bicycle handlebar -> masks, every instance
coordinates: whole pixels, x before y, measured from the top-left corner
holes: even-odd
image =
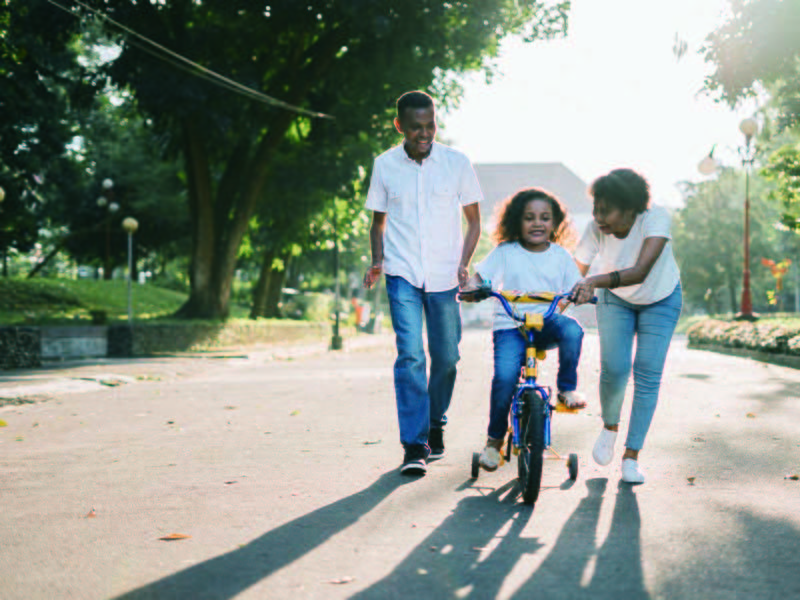
[[[517,314],[511,303],[548,303],[550,304],[542,319],[547,320],[553,315],[562,299],[571,301],[571,293],[556,294],[549,292],[530,293],[502,291],[497,292],[491,289],[491,282],[485,282],[480,286],[473,290],[459,291],[458,296],[459,300],[479,302],[491,297],[497,298],[508,315],[513,319],[520,322],[525,322],[524,318]],[[599,300],[595,297],[588,301],[594,305]]]

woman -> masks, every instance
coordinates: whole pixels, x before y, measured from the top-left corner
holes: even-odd
[[[639,457],[657,404],[663,368],[673,332],[680,314],[682,299],[679,271],[672,252],[669,213],[661,207],[650,207],[650,194],[648,182],[632,169],[617,169],[597,179],[591,186],[594,221],[589,224],[574,254],[583,279],[572,288],[577,304],[587,302],[599,287],[597,314],[601,353],[600,396],[604,426],[594,446],[593,457],[598,464],[607,465],[613,458],[625,390],[633,365],[634,395],[622,464],[622,480],[631,483],[644,483],[645,475],[639,464]],[[634,338],[636,342],[636,356],[631,363]],[[585,277],[591,265],[596,274]]]

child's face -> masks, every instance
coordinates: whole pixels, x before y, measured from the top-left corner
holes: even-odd
[[[616,207],[610,205],[602,200],[596,199],[594,203],[593,214],[594,219],[602,233],[606,235],[614,235],[617,237],[625,237],[630,230],[635,220],[635,214],[630,210],[622,210]]]
[[[529,201],[526,205],[522,215],[521,238],[522,245],[527,249],[533,251],[540,251],[548,248],[550,239],[556,226],[552,207],[549,201],[542,199],[535,199]]]

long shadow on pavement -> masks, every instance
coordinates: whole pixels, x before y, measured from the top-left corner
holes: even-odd
[[[580,502],[563,527],[553,548],[535,571],[526,579],[525,570],[532,570],[543,547],[538,538],[525,535],[526,526],[534,513],[529,507],[519,504],[513,491],[502,498],[516,483],[510,483],[486,496],[467,498],[459,502],[455,511],[387,577],[352,597],[358,599],[443,598],[464,597],[485,599],[511,595],[515,598],[621,598],[637,600],[649,598],[643,584],[640,551],[640,521],[636,496],[630,486],[622,485],[617,496],[611,531],[601,549],[597,550],[597,527],[607,481],[603,478],[586,481],[588,494]],[[584,583],[581,576],[591,563],[594,567],[593,577]]]
[[[293,562],[356,522],[402,485],[412,481],[398,475],[397,470],[385,473],[370,486],[357,493],[307,514],[266,533],[253,541],[236,550],[208,560],[117,597],[117,600],[175,599],[212,600],[229,600],[281,568]]]

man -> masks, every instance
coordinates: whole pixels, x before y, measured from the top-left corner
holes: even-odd
[[[364,285],[370,289],[384,271],[398,355],[394,367],[394,378],[401,442],[406,452],[400,473],[421,475],[427,471],[427,460],[441,458],[445,452],[443,431],[455,381],[461,334],[461,318],[456,296],[459,285],[466,285],[469,278],[469,264],[480,236],[480,203],[482,195],[476,175],[468,158],[456,150],[435,142],[436,126],[434,100],[425,92],[413,91],[399,97],[394,125],[404,137],[404,142],[379,156],[374,163],[366,207],[374,212],[370,231],[372,263],[364,278]],[[426,375],[426,359],[422,335],[423,312],[425,316],[430,358],[430,380]],[[467,231],[462,241],[462,211],[467,223]]]

